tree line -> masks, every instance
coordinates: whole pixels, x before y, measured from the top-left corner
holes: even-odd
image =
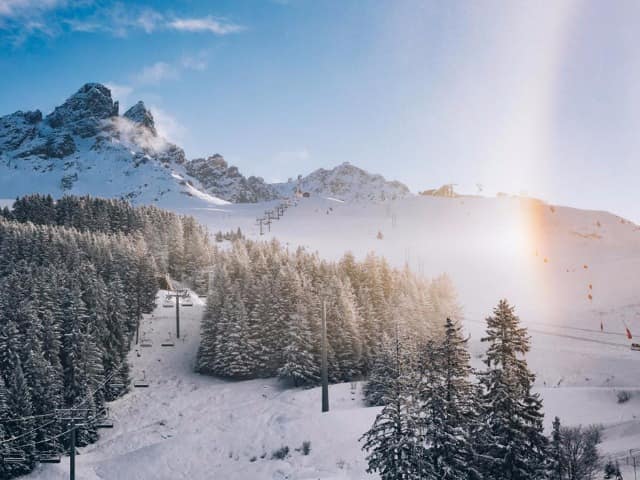
[[[7,219],[23,223],[30,222],[35,224],[67,227],[83,232],[89,232],[140,237],[146,242],[149,253],[154,259],[157,267],[160,272],[169,274],[172,278],[190,283],[199,291],[205,292],[207,279],[202,270],[211,263],[213,248],[210,243],[208,231],[192,217],[180,215],[152,206],[133,206],[125,200],[100,198],[96,197],[67,195],[55,201],[50,195],[32,194],[17,199],[10,210],[7,206],[0,211],[0,215]]]
[[[64,452],[68,447],[67,425],[55,415],[56,410],[81,407],[83,415],[90,419],[99,418],[106,402],[116,398],[129,388],[129,368],[126,359],[135,330],[142,315],[154,309],[159,280],[168,274],[175,278],[195,283],[206,289],[202,269],[210,263],[212,249],[208,241],[207,232],[190,217],[181,216],[152,207],[133,207],[125,201],[67,196],[55,201],[49,196],[31,195],[16,200],[12,209],[4,208],[0,217],[0,458],[17,457],[25,460],[17,463],[0,462],[0,478],[9,478],[29,472],[42,452]],[[88,421],[78,432],[78,445],[84,445],[98,438],[94,421]]]
[[[482,339],[488,346],[484,359],[485,369],[475,372],[471,367],[467,344],[458,321],[447,317],[443,330],[425,341],[416,338],[399,324],[393,337],[384,338],[382,354],[376,363],[365,389],[366,399],[372,404],[383,405],[372,426],[362,437],[363,449],[367,452],[368,472],[378,472],[383,480],[474,480],[591,480],[600,466],[597,445],[600,441],[599,428],[563,428],[556,417],[550,439],[545,436],[543,427],[544,415],[541,397],[532,390],[535,378],[528,368],[525,357],[530,348],[530,339],[511,306],[503,299],[487,319],[486,335]]]
[[[201,341],[196,368],[201,372],[233,378],[278,377],[296,386],[315,385],[319,380],[321,321],[323,302],[326,309],[329,373],[332,382],[352,380],[368,375],[380,354],[383,338],[393,332],[395,318],[400,318],[418,339],[430,335],[437,319],[444,315],[456,317],[460,314],[453,287],[447,276],[430,281],[415,275],[407,269],[392,269],[383,258],[370,254],[362,261],[357,261],[352,253],[348,253],[338,262],[322,261],[318,255],[299,248],[291,252],[277,241],[265,242],[237,240],[227,249],[215,252],[213,279],[202,324]]]

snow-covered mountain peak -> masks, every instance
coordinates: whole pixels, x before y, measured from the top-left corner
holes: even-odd
[[[84,138],[96,135],[101,128],[102,120],[118,116],[119,106],[117,101],[113,102],[110,89],[98,83],[87,83],[61,105],[55,108],[46,118],[46,122],[53,128],[64,127],[73,134]]]
[[[68,193],[125,198],[138,203],[162,203],[168,205],[195,204],[217,204],[220,200],[204,193],[198,181],[186,175],[183,166],[186,159],[182,149],[158,136],[152,115],[141,101],[120,116],[118,102],[114,101],[108,88],[98,83],[87,83],[45,118],[40,111],[27,112],[19,111],[0,118],[0,193],[9,198],[34,192],[47,193],[57,196]]]
[[[292,180],[288,182],[275,185],[281,193],[288,194],[299,189],[304,193],[316,196],[331,197],[346,201],[370,200],[379,201],[406,197],[410,194],[409,187],[397,181],[387,181],[382,175],[370,173],[347,162],[345,162],[331,169],[320,168],[305,177],[301,177],[296,181]]]
[[[150,110],[147,109],[143,101],[139,101],[126,111],[123,116],[128,119],[135,123],[148,129],[153,135],[157,135],[157,133],[153,116]]]
[[[262,177],[243,175],[236,166],[231,165],[219,154],[187,161],[184,150],[159,136],[152,112],[140,100],[120,116],[118,102],[113,100],[110,89],[100,83],[87,83],[46,116],[39,111],[18,111],[0,118],[0,191],[5,198],[37,192],[60,196],[67,193],[126,198],[136,203],[159,203],[171,207],[189,204],[229,202],[240,203],[269,201],[296,193],[307,193],[312,196],[332,197],[347,201],[380,201],[404,197],[410,194],[409,189],[400,182],[388,181],[380,175],[371,174],[346,162],[332,169],[319,169],[306,176],[280,184],[267,184]]]

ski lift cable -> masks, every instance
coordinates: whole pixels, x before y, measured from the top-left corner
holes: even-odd
[[[45,443],[50,442],[70,433],[75,427],[72,427],[67,430],[53,436],[34,442],[23,444],[16,446],[12,446],[12,448],[17,449]]]
[[[81,403],[70,408],[70,410],[74,410],[79,408],[87,402],[98,391],[105,387],[108,381],[110,381],[120,369],[123,366],[124,362],[120,362],[120,363],[114,371],[95,389],[89,392],[86,398]],[[28,435],[44,428],[56,422],[57,418],[56,418],[16,437],[14,437],[4,440],[0,441],[0,445],[10,444],[15,441]],[[57,415],[55,412],[47,415]],[[28,446],[32,444],[21,445],[24,446]]]
[[[25,437],[41,429],[54,423],[55,423],[56,419],[54,419],[40,426],[33,428],[33,429],[26,432],[15,437],[10,438],[2,441],[0,441],[0,445],[10,444],[10,443],[20,439],[21,438]],[[12,448],[20,448],[15,446]],[[27,446],[29,445],[31,444],[27,444]]]
[[[3,424],[16,422],[32,420],[33,419],[44,418],[52,416],[55,416],[55,413],[47,413],[45,414],[28,416],[15,418],[5,419],[0,419],[0,423],[4,423]]]

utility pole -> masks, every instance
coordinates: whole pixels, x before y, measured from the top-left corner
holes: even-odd
[[[180,339],[180,298],[189,292],[185,289],[181,289],[179,290],[177,289],[172,293],[166,296],[175,298],[176,306],[176,338]]]
[[[75,480],[75,464],[76,442],[76,428],[75,419],[71,419],[71,430],[70,435],[71,439],[70,444],[70,480]]]
[[[89,413],[89,409],[75,409],[64,409],[56,410],[56,414],[59,419],[63,421],[65,420],[69,421],[70,429],[69,428],[70,438],[70,480],[75,480],[75,463],[77,431],[77,427],[81,425],[76,422],[85,419]]]
[[[137,345],[139,341],[139,337],[140,319],[141,315],[140,308],[140,295],[138,291],[137,300],[137,316],[136,331],[136,335],[135,344]]]
[[[178,295],[178,291],[176,291],[176,295],[175,299],[176,303],[176,336],[178,340],[180,337],[180,298]]]
[[[327,344],[326,310],[326,300],[323,300],[322,307],[322,351],[321,358],[322,362],[321,367],[322,395],[322,412],[328,412],[329,410],[328,374]]]

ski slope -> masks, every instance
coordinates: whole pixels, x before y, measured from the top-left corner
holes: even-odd
[[[287,210],[282,218],[271,225],[271,231],[260,237],[255,219],[277,202],[179,210],[194,215],[212,231],[241,228],[250,238],[276,238],[293,247],[302,245],[326,258],[337,259],[349,250],[362,259],[370,250],[382,255],[393,265],[401,268],[406,263],[415,271],[431,277],[447,272],[453,279],[468,318],[484,319],[500,298],[506,297],[517,306],[523,320],[588,327],[599,329],[601,317],[607,329],[624,331],[623,321],[640,333],[640,227],[610,213],[551,206],[535,199],[506,197],[493,198],[473,197],[453,198],[413,196],[388,202],[345,202],[318,197],[298,200],[298,206]],[[384,237],[377,240],[378,231]]]
[[[133,389],[128,395],[110,404],[110,414],[114,424],[114,430],[103,430],[99,442],[80,449],[76,464],[77,478],[84,480],[105,479],[122,480],[233,479],[244,480],[267,479],[293,479],[352,480],[378,477],[365,474],[366,464],[357,439],[371,424],[380,408],[365,408],[361,400],[361,384],[339,384],[330,386],[331,412],[324,414],[320,412],[320,389],[282,389],[274,379],[232,382],[199,375],[192,371],[198,346],[199,324],[204,308],[203,301],[196,300],[193,307],[181,308],[181,337],[172,348],[159,345],[175,333],[175,309],[160,306],[142,322],[140,338],[151,341],[152,347],[135,347],[129,356],[134,380],[146,377],[149,388]],[[539,384],[537,389],[544,396],[548,427],[554,415],[559,415],[566,424],[601,423],[606,426],[603,451],[617,455],[640,444],[640,388],[630,388],[636,394],[627,404],[617,405],[614,387],[587,386],[574,379],[566,382]],[[533,333],[532,363],[537,369],[541,360],[555,350],[556,368],[548,373],[558,379],[564,362],[572,357],[557,351],[559,339]],[[42,480],[68,479],[68,457],[59,464],[39,466],[28,478]],[[604,346],[599,353],[615,369],[628,368],[635,359],[629,358],[615,346]],[[573,339],[562,339],[564,349],[589,357],[593,351],[583,349],[586,343]],[[282,460],[271,459],[273,452],[283,446],[290,446],[290,456]],[[311,452],[307,457],[296,450],[305,441],[311,441]],[[474,362],[478,362],[476,330],[471,328]]]
[[[182,209],[178,212],[193,214],[212,231],[240,228],[251,238],[277,238],[291,248],[303,245],[327,258],[338,258],[348,249],[361,258],[370,250],[385,256],[395,266],[410,265],[414,270],[430,277],[446,271],[455,281],[464,308],[473,366],[482,368],[484,318],[502,296],[513,302],[532,338],[532,350],[527,358],[537,376],[536,387],[544,399],[547,429],[557,414],[565,425],[601,423],[605,428],[602,452],[621,459],[626,478],[633,478],[632,470],[624,462],[629,450],[640,448],[640,352],[630,351],[623,324],[640,336],[640,231],[636,225],[609,213],[550,206],[530,199],[411,197],[387,203],[352,203],[320,198],[303,199],[271,225],[271,231],[260,237],[255,219],[278,202]],[[159,307],[142,321],[143,334],[154,346],[131,351],[134,378],[145,372],[150,388],[136,389],[110,406],[115,429],[103,432],[98,443],[82,448],[77,463],[78,479],[286,479],[359,480],[378,477],[365,474],[366,463],[357,438],[368,429],[380,409],[363,407],[360,396],[362,384],[339,384],[330,387],[331,412],[320,414],[320,390],[281,389],[276,380],[230,382],[193,373],[203,302],[182,309],[182,337],[173,348],[159,346],[175,328],[173,309]],[[29,479],[68,479],[68,461],[55,465],[39,466]],[[286,445],[292,450],[285,460],[270,459],[274,450]],[[631,391],[632,399],[623,404],[617,404],[617,390]],[[305,441],[312,442],[308,457],[294,450]]]

